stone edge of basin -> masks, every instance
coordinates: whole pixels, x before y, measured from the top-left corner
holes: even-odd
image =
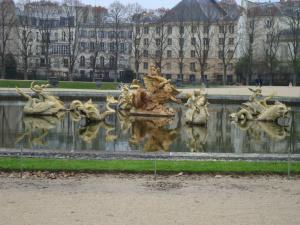
[[[248,153],[240,154],[242,153],[180,153],[176,152],[160,153],[131,153],[117,152],[111,153],[95,151],[84,152],[80,151],[74,152],[61,152],[50,150],[40,151],[36,151],[13,149],[0,149],[0,157],[18,157],[41,158],[46,158],[69,159],[82,159],[109,160],[125,159],[138,160],[180,160],[203,161],[218,161],[216,160],[225,161],[241,161],[239,160],[248,161],[279,161],[286,162],[290,161],[295,162],[300,162],[300,154],[270,154]]]
[[[121,91],[115,90],[102,91],[84,90],[60,90],[62,91],[54,90],[49,90],[50,93],[57,96],[63,100],[84,99],[89,99],[91,98],[97,100],[106,98],[106,96],[110,95],[114,97],[118,97]],[[212,94],[208,94],[208,100],[212,102],[212,103],[217,102],[226,102],[239,103],[248,100],[249,95],[226,95]],[[0,89],[0,100],[22,100],[23,98],[16,93],[14,89]],[[277,96],[273,98],[273,101],[276,100],[294,105],[300,105],[300,98],[298,97]],[[179,94],[178,98],[183,99],[181,100],[186,100],[186,94]],[[32,94],[29,89],[27,92],[25,88],[25,90],[28,94]]]

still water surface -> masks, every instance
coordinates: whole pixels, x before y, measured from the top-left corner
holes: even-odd
[[[178,152],[245,153],[276,153],[281,154],[294,153],[300,153],[300,108],[293,107],[293,114],[289,123],[289,127],[285,128],[272,123],[254,122],[250,122],[241,126],[232,123],[229,119],[229,114],[238,109],[238,105],[231,105],[211,104],[209,107],[210,117],[207,127],[187,126],[184,122],[184,108],[181,109],[176,117],[172,120],[162,119],[130,118],[117,115],[109,117],[105,123],[92,124],[86,127],[83,121],[75,122],[71,120],[71,116],[68,112],[60,119],[52,117],[30,117],[22,115],[22,109],[25,102],[15,101],[2,101],[0,104],[0,148],[15,149],[21,149],[67,151],[105,151],[110,152],[126,151],[151,152],[155,151]],[[100,108],[104,106],[100,103]]]

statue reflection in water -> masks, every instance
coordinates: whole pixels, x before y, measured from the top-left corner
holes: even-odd
[[[23,117],[24,129],[24,133],[18,138],[17,139],[16,143],[20,143],[23,140],[27,139],[28,144],[29,142],[30,147],[35,146],[43,146],[46,144],[44,139],[48,134],[49,130],[55,128],[61,120],[64,115],[63,111],[55,116],[32,116],[26,115]]]
[[[143,147],[144,151],[152,152],[159,151],[169,151],[170,147],[173,142],[179,135],[179,131],[180,121],[177,123],[177,127],[171,129],[170,127],[174,121],[174,118],[158,117],[137,117],[129,116],[129,114],[124,111],[119,111],[118,116],[120,122],[120,126],[123,133],[131,132],[129,142],[132,145],[137,145],[143,143]]]
[[[186,125],[185,128],[187,140],[186,141],[186,145],[190,150],[192,152],[205,152],[205,145],[207,141],[208,135],[208,131],[206,126],[200,126],[190,125]]]
[[[85,125],[80,127],[78,130],[79,136],[83,141],[89,144],[96,138],[101,128],[105,130],[105,141],[108,142],[112,142],[116,140],[118,136],[117,136],[111,133],[115,131],[115,127],[105,121],[96,121],[88,122],[90,121],[85,121]],[[71,120],[75,122],[79,122],[82,118],[78,113],[74,112],[70,112]]]
[[[289,136],[288,127],[286,126],[278,125],[277,123],[271,122],[251,121],[247,121],[243,122],[233,122],[234,125],[243,131],[247,132],[247,133],[251,140],[260,141],[263,134],[265,134],[271,139],[275,141],[279,141],[283,140],[287,137]]]

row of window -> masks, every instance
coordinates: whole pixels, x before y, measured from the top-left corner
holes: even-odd
[[[195,58],[197,56],[203,57],[207,57],[208,55],[208,50],[204,50],[200,53],[198,54],[197,55],[195,50],[191,50],[190,52],[190,56],[191,58]],[[226,58],[232,58],[234,53],[234,51],[232,50],[228,50],[227,53]],[[167,55],[167,58],[172,58],[173,56],[173,52],[172,50],[168,50],[166,51]],[[149,56],[149,52],[148,50],[144,50],[143,52],[143,56],[144,58],[148,58]],[[177,56],[175,57],[183,58],[184,56],[184,51],[179,51]],[[161,57],[161,51],[159,50],[158,49],[155,53],[155,57],[157,58]],[[219,51],[218,52],[218,58],[221,59],[223,58],[223,51],[221,50]],[[137,50],[136,54],[137,56],[139,55],[139,51]]]
[[[197,43],[200,45],[202,44],[205,46],[209,46],[210,40],[209,38],[204,38],[203,37],[202,42]],[[162,45],[165,45],[165,43],[162,43],[162,39],[158,38],[156,38],[155,41],[156,46],[158,47]],[[146,47],[150,46],[149,45],[149,40],[148,38],[144,38],[143,41],[143,45]],[[184,38],[180,38],[178,39],[179,43],[179,46],[183,47],[184,45],[185,40]],[[168,46],[172,46],[173,44],[173,39],[171,38],[169,38],[165,40],[167,40],[167,44]],[[191,39],[191,45],[193,46],[197,45],[196,39],[197,38],[193,37]],[[230,45],[234,45],[234,38],[230,37],[229,39],[228,37],[228,44]],[[222,45],[224,44],[224,38],[219,38],[219,44]],[[136,39],[136,45],[138,46],[140,43],[140,39]]]
[[[124,39],[128,38],[131,39],[132,37],[132,31],[117,31],[119,32],[111,31],[99,31],[98,33],[98,37],[101,38],[116,38],[116,37]],[[81,30],[80,33],[80,37],[87,38],[96,38],[96,31],[94,30],[86,31],[88,30]]]
[[[220,25],[219,28],[219,33],[223,33],[228,31],[229,33],[233,34],[234,32],[234,24],[229,24],[225,25]],[[155,33],[159,36],[164,28],[164,25],[160,25],[155,28]],[[210,26],[206,25],[207,26],[203,26],[202,31],[204,33],[209,33],[210,31]],[[173,27],[171,26],[167,26],[166,30],[168,35],[171,35],[173,32]],[[191,33],[195,33],[198,31],[200,31],[198,26],[191,26]],[[179,32],[180,34],[184,34],[186,29],[186,27],[184,26],[179,26]],[[143,28],[143,33],[147,35],[149,34],[149,28],[148,26],[144,26]],[[142,31],[141,32],[141,27],[137,26],[135,29],[137,34],[140,34]]]
[[[189,64],[190,68],[191,73],[192,72],[196,72],[196,62],[193,62]],[[144,62],[143,64],[143,68],[144,70],[148,70],[149,68],[149,64],[148,62]],[[169,71],[172,70],[172,65],[171,63],[167,63],[166,65],[166,69]],[[232,65],[231,63],[227,65],[227,68],[229,71],[233,69],[233,63]],[[221,63],[219,63],[217,69],[222,70],[223,68],[223,64]],[[206,70],[208,68],[208,64],[207,63],[204,66]],[[178,66],[177,64],[176,66]]]

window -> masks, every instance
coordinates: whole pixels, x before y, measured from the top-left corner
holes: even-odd
[[[179,51],[179,56],[180,58],[184,57],[184,52],[183,51]]]
[[[234,38],[229,38],[229,45],[234,45]]]
[[[271,34],[267,34],[267,41],[272,41],[273,35]]]
[[[140,34],[140,27],[136,27],[136,34]]]
[[[166,66],[168,71],[169,69],[169,72],[172,68],[171,63],[167,63]]]
[[[168,38],[168,45],[171,46],[172,44],[172,39],[170,38]]]
[[[195,50],[191,50],[191,58],[195,58]]]
[[[36,32],[36,41],[39,41],[39,32]]]
[[[144,58],[148,58],[148,50],[144,50],[143,53]]]
[[[63,61],[63,66],[66,68],[68,68],[69,64],[68,61],[69,60],[64,58]]]
[[[189,81],[191,82],[195,82],[196,80],[195,74],[191,74],[189,77]]]
[[[156,50],[155,55],[156,58],[159,58],[161,56],[161,52],[158,50]]]
[[[55,41],[58,41],[58,33],[56,31],[54,37],[55,35]]]
[[[144,62],[143,65],[144,70],[147,70],[148,68],[148,62]]]
[[[224,25],[220,25],[219,28],[219,33],[224,33],[225,29],[224,31]]]
[[[206,47],[210,46],[209,45],[209,38],[203,38],[203,43],[205,46]]]
[[[167,58],[171,58],[172,56],[172,51],[171,50],[167,50]]]
[[[144,34],[149,34],[149,27],[145,26],[147,27],[144,27]]]
[[[184,44],[184,38],[179,38],[179,45],[182,47]]]
[[[208,58],[208,50],[203,50],[203,56],[204,58]]]
[[[222,50],[219,50],[218,53],[218,58],[221,59],[222,59],[224,54]]]
[[[180,34],[184,34],[184,26],[180,26],[179,31]]]
[[[90,67],[93,67],[95,63],[95,59],[94,56],[90,56]]]
[[[195,72],[196,70],[196,64],[197,63],[193,62],[191,63],[190,64],[190,71]]]
[[[197,38],[193,37],[191,39],[191,45],[195,46],[196,44],[196,39]]]
[[[149,46],[149,39],[148,38],[144,38],[144,46]]]
[[[219,38],[219,45],[224,45],[224,38]]]
[[[104,67],[105,63],[105,59],[102,55],[100,58],[100,66],[103,67]]]
[[[80,58],[80,65],[81,67],[85,67],[85,58],[86,57],[82,56]]]
[[[73,35],[74,37],[73,32],[72,30],[69,34],[69,41],[73,41]]]
[[[234,54],[233,50],[229,50],[227,53],[229,59],[233,58]]]
[[[169,35],[172,34],[172,26],[168,26],[168,27],[167,31]]]
[[[105,51],[105,46],[104,42],[100,42],[100,51]]]
[[[271,28],[272,26],[272,21],[271,20],[267,20],[266,22],[266,26],[267,28]]]
[[[161,28],[160,27],[156,27],[156,34],[160,34],[161,30]]]
[[[115,44],[116,43],[112,42],[109,44],[109,48],[112,53],[115,49]]]
[[[209,33],[209,26],[205,25],[203,28],[203,33],[207,33],[205,34]]]
[[[160,46],[161,42],[160,39],[156,39],[155,42],[156,42],[156,46]]]
[[[94,51],[95,49],[95,42],[91,42],[89,43],[90,51]]]
[[[234,24],[230,24],[228,30],[229,28],[229,33],[233,34],[234,32]]]
[[[125,53],[125,43],[120,43],[120,51],[121,53]]]
[[[194,33],[196,33],[197,29],[197,28],[194,24],[191,28],[191,32]]]
[[[80,42],[80,47],[81,49],[85,49],[86,45],[86,43],[84,42]]]
[[[114,68],[115,66],[115,59],[112,55],[109,59],[109,64],[111,68]]]

